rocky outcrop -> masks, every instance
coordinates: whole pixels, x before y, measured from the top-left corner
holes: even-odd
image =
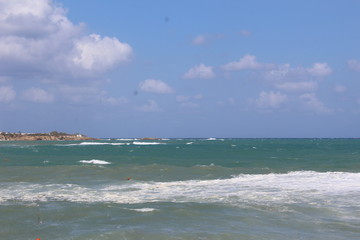
[[[0,132],[0,141],[37,141],[41,140],[44,141],[56,141],[65,140],[69,141],[86,140],[97,140],[97,139],[85,136],[86,135],[78,134],[74,134],[58,133],[54,134],[54,132],[50,133],[8,133]]]

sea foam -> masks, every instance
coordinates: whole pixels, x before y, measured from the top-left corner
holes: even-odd
[[[159,145],[164,144],[166,143],[154,142],[133,142],[134,145]]]
[[[91,146],[108,145],[116,146],[125,145],[130,145],[130,143],[117,143],[101,142],[80,142],[82,143],[68,144],[59,144],[56,146]]]
[[[109,162],[102,160],[98,160],[95,159],[91,160],[83,160],[79,161],[79,162],[87,164],[90,164],[103,165],[111,164],[111,162]]]
[[[343,209],[351,207],[359,209],[358,202],[360,195],[360,173],[332,172],[323,173],[306,171],[283,174],[244,174],[225,179],[197,180],[162,182],[146,181],[127,181],[100,186],[69,184],[42,184],[20,183],[8,183],[0,184],[0,202],[14,201],[18,202],[55,201],[84,202],[109,202],[125,204],[132,204],[152,202],[186,202],[209,203],[224,203],[236,206],[253,205],[276,205],[281,206],[295,203],[323,206],[336,206]],[[99,163],[97,159],[84,162],[89,163]]]

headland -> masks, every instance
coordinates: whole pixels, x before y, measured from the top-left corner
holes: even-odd
[[[0,141],[41,141],[39,140],[46,141],[67,141],[88,140],[98,140],[95,138],[87,137],[86,135],[75,133],[77,134],[70,134],[62,132],[53,131],[49,133],[22,133],[20,132],[18,133],[0,132]]]

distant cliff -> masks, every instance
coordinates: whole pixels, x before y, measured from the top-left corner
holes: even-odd
[[[16,133],[0,132],[0,141],[39,141],[37,140],[50,141],[71,140],[97,140],[94,138],[88,137],[82,134],[67,134],[67,133],[52,131],[54,132],[48,133]]]

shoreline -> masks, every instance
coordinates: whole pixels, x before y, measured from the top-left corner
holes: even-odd
[[[71,134],[53,131],[54,132],[46,133],[18,133],[0,132],[0,141],[65,141],[70,141],[89,140],[98,140],[97,138],[87,137],[86,135],[75,133],[77,134]]]

